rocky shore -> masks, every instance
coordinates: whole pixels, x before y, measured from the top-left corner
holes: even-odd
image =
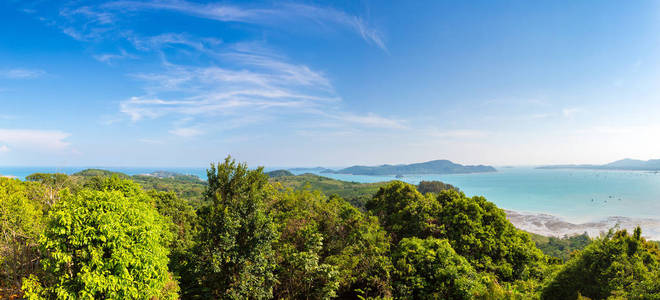
[[[617,216],[613,216],[599,221],[582,223],[578,224],[568,222],[558,217],[547,214],[539,214],[527,213],[505,210],[507,217],[512,224],[518,228],[526,231],[542,235],[559,237],[568,236],[585,233],[592,237],[596,237],[614,227],[631,231],[637,226],[642,227],[643,236],[649,239],[656,240],[660,240],[660,219],[642,218],[633,218]]]

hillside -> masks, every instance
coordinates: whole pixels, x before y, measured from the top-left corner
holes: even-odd
[[[627,159],[624,159],[616,161],[610,163],[601,165],[583,164],[575,165],[577,164],[567,165],[552,165],[537,167],[539,169],[580,169],[603,170],[620,170],[643,171],[660,171],[660,159],[655,159],[644,161],[645,160]]]
[[[349,174],[358,175],[409,175],[432,174],[456,174],[469,173],[494,172],[497,170],[491,166],[480,165],[474,166],[457,164],[447,160],[435,160],[426,162],[403,165],[392,165],[370,166],[353,166],[335,171],[327,170],[323,173]]]
[[[201,207],[203,199],[203,193],[207,186],[206,182],[200,179],[196,176],[163,171],[157,171],[152,173],[130,176],[124,173],[98,169],[88,169],[72,174],[71,177],[75,182],[83,182],[93,177],[109,177],[115,175],[123,179],[130,179],[141,185],[145,190],[171,191],[177,194],[177,196],[188,201],[194,207]]]
[[[273,171],[267,172],[265,174],[272,178],[276,177],[289,176],[293,176],[295,175],[291,172],[287,170],[277,170]]]
[[[335,194],[341,197],[358,207],[363,207],[366,200],[376,193],[380,187],[386,184],[385,182],[373,183],[363,183],[342,181],[309,173],[293,176],[281,176],[271,177],[270,180],[273,183],[280,183],[284,187],[291,188],[295,190],[303,189],[307,184],[313,190],[318,190],[327,195]]]

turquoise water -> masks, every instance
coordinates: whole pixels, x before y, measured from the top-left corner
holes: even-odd
[[[490,173],[407,176],[399,180],[415,184],[422,180],[438,180],[457,186],[468,195],[482,195],[502,208],[522,212],[553,214],[570,222],[579,223],[598,220],[611,216],[622,216],[634,218],[660,218],[660,173],[629,171],[571,170],[544,170],[527,167],[516,167],[514,168],[499,168],[498,172]],[[365,176],[338,174],[319,174],[325,176],[346,181],[371,182],[394,180],[394,176]]]
[[[399,180],[415,184],[422,180],[439,180],[457,186],[468,195],[482,195],[502,208],[522,212],[551,214],[575,223],[599,220],[611,216],[621,216],[635,218],[652,218],[656,219],[660,217],[660,173],[628,171],[578,170],[542,170],[529,167],[516,167],[514,168],[500,168],[495,173],[407,176]],[[36,172],[59,172],[69,174],[88,168],[80,167],[57,168],[53,167],[0,167],[0,174],[11,175],[21,178]],[[149,173],[158,170],[163,170],[194,175],[205,178],[205,168],[122,168],[112,167],[107,169],[126,173],[130,175]],[[364,182],[374,182],[394,180],[394,176],[367,176],[336,174],[318,174],[320,175],[347,181]]]

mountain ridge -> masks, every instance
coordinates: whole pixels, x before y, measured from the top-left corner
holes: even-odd
[[[493,172],[497,171],[494,167],[483,165],[463,165],[455,163],[445,159],[417,163],[392,165],[390,164],[385,164],[377,166],[365,166],[357,165],[338,170],[326,170],[321,173],[363,175],[410,175],[433,174],[463,174],[470,173]]]
[[[605,164],[600,165],[588,164],[578,164],[556,165],[550,165],[537,167],[537,169],[588,169],[611,170],[625,170],[648,171],[660,171],[660,159],[639,160],[637,159],[624,158],[624,159],[619,160]]]

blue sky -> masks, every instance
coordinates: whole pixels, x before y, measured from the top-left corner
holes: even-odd
[[[520,165],[560,163],[602,163],[626,157],[648,159],[660,156],[660,1],[444,1],[214,2],[171,0],[155,1],[7,1],[0,5],[0,165],[101,166],[203,166],[231,154],[242,161],[267,166],[340,166],[356,164],[406,163],[443,158],[466,164]]]

